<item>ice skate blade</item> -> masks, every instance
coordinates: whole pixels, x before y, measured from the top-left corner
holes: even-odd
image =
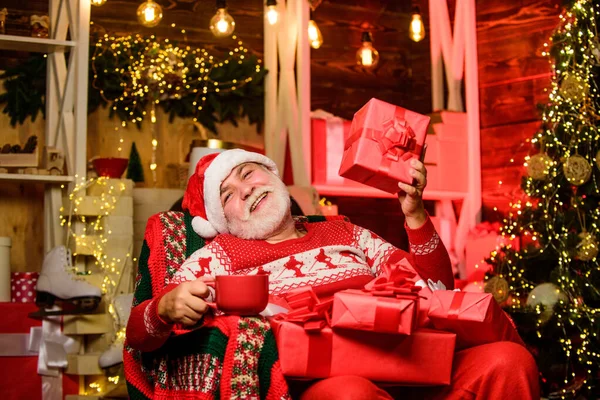
[[[101,300],[101,297],[91,297],[87,296],[83,297],[78,297],[67,299],[61,299],[47,292],[37,292],[36,299],[36,304],[40,309],[30,314],[31,319],[32,318],[40,319],[46,316],[66,315],[89,314],[96,310]],[[55,305],[62,308],[59,310],[49,310]]]

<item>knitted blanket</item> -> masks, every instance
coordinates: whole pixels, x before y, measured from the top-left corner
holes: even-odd
[[[125,341],[124,357],[125,375],[130,399],[171,399],[175,398],[200,399],[290,399],[287,385],[280,368],[275,338],[268,322],[263,317],[247,317],[225,316],[207,320],[203,327],[182,335],[172,335],[161,348],[152,352],[142,352],[134,349]],[[188,213],[174,212],[165,212],[152,216],[148,222],[139,264],[133,303],[134,307],[160,293],[186,258],[206,243],[191,228],[191,217]],[[323,217],[308,217],[310,221],[323,221]]]

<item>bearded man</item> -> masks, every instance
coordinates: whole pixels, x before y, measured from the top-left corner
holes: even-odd
[[[241,150],[230,150],[222,153],[209,155],[200,160],[186,190],[182,206],[194,217],[191,224],[198,235],[211,241],[190,256],[168,281],[165,289],[151,299],[134,307],[127,328],[128,345],[143,352],[157,351],[174,335],[185,336],[187,329],[218,322],[221,317],[214,318],[208,313],[207,298],[211,295],[205,281],[217,275],[269,273],[270,294],[281,295],[292,289],[310,286],[320,298],[327,298],[340,290],[361,288],[379,274],[383,263],[407,259],[417,275],[424,280],[440,281],[449,289],[454,288],[449,256],[424,208],[422,194],[426,186],[426,169],[420,161],[412,159],[410,172],[414,179],[415,185],[399,183],[399,199],[410,244],[410,253],[398,249],[374,233],[341,219],[314,223],[294,219],[290,212],[290,197],[273,161],[262,155]],[[463,350],[455,354],[451,386],[420,388],[382,388],[364,378],[353,376],[336,377],[313,382],[299,382],[288,380],[291,396],[304,399],[386,399],[411,397],[434,399],[539,399],[537,369],[531,355],[522,347],[514,343],[500,342]],[[205,371],[201,366],[186,365],[184,369],[177,367],[178,374],[190,376],[165,377],[170,368],[162,368],[164,382],[178,382],[175,386],[164,385],[159,397],[211,398],[211,387],[198,388],[193,385]],[[201,357],[183,363],[202,363]],[[181,347],[176,352],[186,352]],[[261,399],[269,395],[261,393]]]

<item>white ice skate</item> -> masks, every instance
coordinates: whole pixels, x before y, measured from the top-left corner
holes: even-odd
[[[99,358],[99,367],[105,369],[113,369],[123,362],[123,346],[126,326],[129,318],[133,299],[133,294],[125,294],[114,297],[113,304],[114,311],[113,316],[116,319],[117,331],[113,342],[110,346]]]
[[[102,294],[101,289],[87,282],[82,278],[74,274],[70,251],[64,246],[57,246],[46,254],[36,288],[36,304],[41,310],[31,314],[32,317],[40,317],[52,315],[66,315],[88,313],[94,311],[100,302]],[[55,304],[60,306],[61,310],[50,310]]]

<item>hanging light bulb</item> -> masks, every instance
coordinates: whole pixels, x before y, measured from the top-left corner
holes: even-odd
[[[362,45],[359,49],[356,54],[357,63],[362,66],[366,68],[374,68],[377,64],[379,60],[379,56],[378,52],[372,45],[372,38],[370,32],[365,31],[362,34],[361,42],[362,40]]]
[[[153,27],[159,24],[163,16],[162,12],[162,8],[156,3],[152,0],[147,0],[138,7],[137,12],[138,21],[143,25],[147,27]]]
[[[413,10],[412,19],[410,23],[409,32],[409,36],[413,41],[418,42],[422,40],[425,36],[425,30],[423,22],[421,17],[419,8],[415,7]]]
[[[267,8],[266,15],[265,15],[267,20],[270,25],[275,25],[278,21],[277,0],[267,0],[266,3]]]
[[[308,36],[310,44],[312,48],[317,49],[322,45],[323,41],[322,35],[317,25],[312,16],[312,10],[310,16],[310,20],[308,24]]]
[[[106,3],[107,0],[91,0],[91,5],[96,6],[101,6]]]
[[[235,28],[235,21],[227,11],[226,8],[226,0],[216,0],[217,13],[211,18],[210,23],[210,28],[213,34],[217,37],[225,37],[230,36],[233,32]]]

